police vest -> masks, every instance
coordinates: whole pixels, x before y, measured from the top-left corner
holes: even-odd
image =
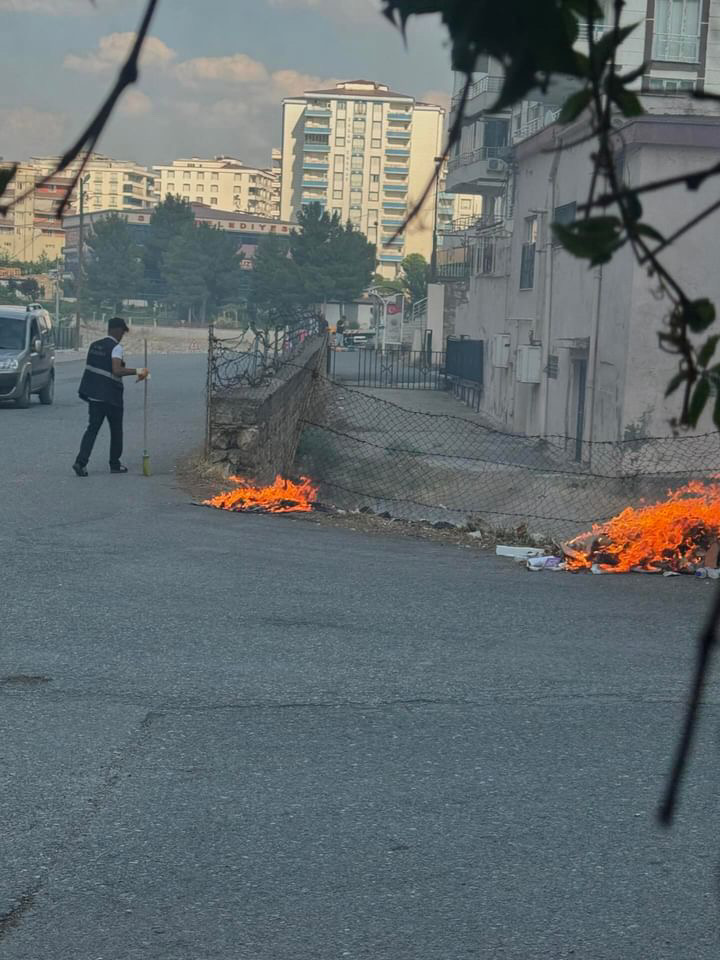
[[[117,344],[113,338],[108,336],[92,343],[88,352],[85,369],[79,387],[79,395],[84,401],[95,400],[121,407],[123,406],[123,380],[112,373],[112,351]]]

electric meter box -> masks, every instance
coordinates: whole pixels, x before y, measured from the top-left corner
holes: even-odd
[[[493,367],[502,368],[509,367],[511,339],[509,334],[496,334],[492,336],[491,347],[491,362]]]
[[[517,348],[516,376],[517,382],[539,384],[541,379],[542,350],[540,346],[526,345],[522,345]]]

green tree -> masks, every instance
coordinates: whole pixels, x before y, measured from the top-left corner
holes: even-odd
[[[19,285],[19,290],[24,296],[36,301],[39,297],[40,293],[40,288],[38,282],[33,278],[28,278],[21,281]]]
[[[413,253],[405,257],[401,264],[401,273],[400,280],[411,304],[426,298],[429,276],[429,265],[425,258],[419,253]]]
[[[189,202],[169,195],[157,206],[152,214],[143,253],[146,279],[151,287],[162,281],[163,259],[169,249],[171,242],[188,228],[194,226],[194,215]]]
[[[310,204],[299,212],[297,220],[300,230],[294,231],[291,240],[291,255],[300,270],[305,290],[305,302],[323,303],[332,300],[345,301],[355,299],[370,285],[375,266],[376,255],[374,245],[370,244],[363,235],[350,224],[342,224],[338,215],[330,215],[317,204]]]
[[[199,226],[187,226],[172,240],[162,260],[161,275],[171,298],[182,312],[187,314],[188,321],[197,320],[204,323],[210,315],[214,315],[222,304],[237,299],[242,290],[245,278],[238,255],[238,242],[234,236],[204,224]]]
[[[87,265],[87,292],[90,300],[99,305],[105,302],[112,303],[115,311],[120,312],[122,300],[135,297],[140,289],[142,277],[141,251],[133,241],[126,221],[115,212],[94,223],[87,237],[87,244],[91,253]]]
[[[307,294],[300,269],[290,255],[289,240],[275,235],[268,235],[260,241],[255,256],[251,281],[251,299],[254,304],[263,308],[273,306],[280,310],[288,310],[296,306],[304,306],[307,302]]]

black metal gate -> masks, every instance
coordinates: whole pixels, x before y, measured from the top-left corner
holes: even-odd
[[[352,352],[341,352],[333,351],[330,367],[330,373],[333,379],[344,381],[360,387],[428,390],[445,389],[445,356],[443,352],[360,349]]]

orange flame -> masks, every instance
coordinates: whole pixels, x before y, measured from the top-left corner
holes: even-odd
[[[231,476],[230,480],[238,485],[232,490],[224,492],[210,499],[203,501],[205,505],[232,511],[263,511],[271,513],[310,512],[317,497],[317,491],[308,478],[300,478],[299,484],[277,475],[273,484],[265,487],[256,487],[241,477]]]
[[[669,493],[665,501],[636,508],[629,507],[605,524],[597,524],[588,532],[563,545],[568,567],[574,570],[589,569],[594,563],[604,572],[620,573],[640,569],[654,572],[662,570],[692,573],[698,566],[718,566],[717,553],[713,546],[720,540],[720,483],[693,482]],[[714,550],[714,562],[709,561],[710,550]]]

